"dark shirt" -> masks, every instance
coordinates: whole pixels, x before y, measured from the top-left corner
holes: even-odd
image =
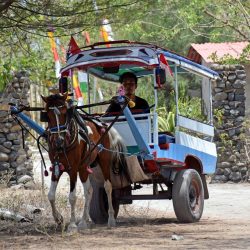
[[[150,112],[149,107],[149,105],[145,99],[144,101],[144,99],[137,96],[135,96],[135,106],[132,108],[131,109],[128,105],[129,108],[132,112],[138,110],[142,110],[140,111],[144,113],[148,113]],[[121,108],[119,104],[115,103],[111,103],[106,112],[107,113],[120,112],[121,110]]]

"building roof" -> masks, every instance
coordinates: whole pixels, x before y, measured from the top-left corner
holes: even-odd
[[[243,42],[235,42],[215,43],[194,44],[191,44],[191,46],[188,53],[188,58],[198,63],[201,63],[202,59],[206,62],[210,63],[214,61],[209,57],[215,52],[218,58],[222,58],[223,56],[228,55],[232,56],[234,58],[239,58],[244,48],[250,43],[246,41]]]

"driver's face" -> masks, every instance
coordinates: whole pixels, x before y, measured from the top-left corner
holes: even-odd
[[[137,86],[134,78],[124,78],[122,83],[124,87],[125,91],[125,95],[133,95],[135,94],[135,90]]]

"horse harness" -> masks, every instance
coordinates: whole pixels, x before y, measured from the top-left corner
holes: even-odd
[[[59,109],[64,107],[65,105],[50,107],[48,109],[53,111],[56,118],[56,126],[51,128],[47,128],[48,138],[48,143],[50,148],[52,148],[53,143],[52,139],[52,135],[57,134],[59,139],[61,140],[62,146],[59,150],[56,150],[55,156],[55,160],[50,170],[58,177],[60,173],[66,170],[59,161],[59,153],[63,153],[66,159],[68,166],[67,172],[71,170],[71,167],[67,156],[67,152],[71,150],[77,146],[77,139],[79,134],[86,144],[87,153],[83,159],[81,159],[81,165],[84,164],[88,166],[90,162],[91,154],[94,151],[90,149],[96,148],[95,143],[90,140],[88,134],[88,130],[86,124],[85,119],[91,121],[97,126],[102,128],[106,126],[106,125],[97,120],[93,120],[93,117],[89,117],[84,119],[82,118],[80,113],[73,107],[67,108],[66,120],[65,124],[61,125],[60,126],[59,117],[61,113]],[[87,170],[89,173],[93,173],[88,167]],[[62,135],[64,132],[64,138]]]

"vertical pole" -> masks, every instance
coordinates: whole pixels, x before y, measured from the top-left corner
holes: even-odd
[[[91,100],[90,99],[90,80],[89,73],[87,70],[87,79],[88,93],[88,103],[89,105]],[[88,111],[90,113],[91,113],[91,109],[89,106]]]
[[[42,194],[43,200],[45,196],[45,192],[44,177],[43,168],[44,168],[42,160],[41,161],[41,175],[42,187],[40,188],[42,188],[41,192],[42,190]]]
[[[178,115],[179,115],[178,100],[178,86],[177,71],[177,66],[175,63],[175,70],[174,68],[175,73],[175,77],[174,81],[175,87],[175,94],[176,110],[176,129],[179,130],[179,120]]]
[[[209,79],[209,124],[212,125],[213,125],[213,117],[212,102],[212,94],[211,83],[211,79]]]
[[[158,105],[158,95],[157,90],[156,86],[157,88],[156,75],[156,69],[154,69],[154,74],[153,78],[154,84],[154,97],[155,105],[153,113],[153,139],[154,145],[158,145],[158,118],[156,110]],[[151,141],[152,143],[152,138]]]

